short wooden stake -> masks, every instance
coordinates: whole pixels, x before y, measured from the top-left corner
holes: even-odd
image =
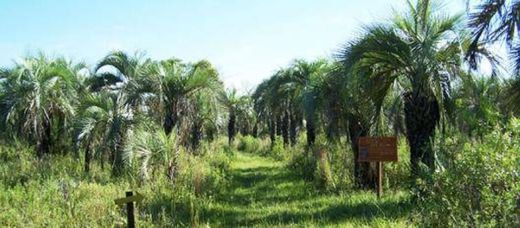
[[[131,201],[127,203],[127,227],[130,228],[135,228],[134,208],[134,203],[135,202]],[[133,192],[131,191],[127,191],[126,193],[126,197],[131,197],[133,194]]]
[[[377,194],[378,198],[381,198],[383,193],[383,162],[377,162]]]

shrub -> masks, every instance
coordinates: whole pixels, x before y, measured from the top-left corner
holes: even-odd
[[[308,181],[312,181],[314,179],[314,175],[316,171],[316,160],[314,156],[310,153],[304,150],[293,150],[291,154],[289,155],[290,157],[288,163],[288,168],[304,178],[304,179]]]
[[[420,182],[417,190],[419,203],[418,220],[425,226],[496,226],[511,227],[520,225],[520,144],[518,136],[520,132],[518,120],[513,120],[507,129],[497,129],[492,133],[487,135],[479,142],[467,141],[459,151],[446,155],[444,150],[437,151],[441,156],[453,158],[441,167],[440,171],[424,178]]]
[[[282,160],[286,155],[286,151],[283,143],[283,139],[279,136],[277,136],[274,144],[272,148],[271,149],[271,156],[279,160]]]
[[[305,141],[300,142],[289,151],[288,167],[304,178],[305,180],[313,182],[317,188],[324,190],[331,190],[350,189],[352,182],[352,172],[353,162],[350,150],[345,148],[345,146],[338,143],[330,143],[322,136],[320,136],[315,143],[315,145],[310,148],[306,145]]]
[[[328,152],[327,154],[330,165],[330,169],[332,174],[333,186],[336,191],[350,190],[354,187],[353,184],[353,173],[355,161],[349,144],[343,143],[345,144],[337,143],[332,143],[328,145]]]
[[[384,189],[402,189],[404,188],[409,189],[411,181],[410,156],[410,150],[405,137],[399,137],[398,140],[398,162],[384,162]]]
[[[335,188],[335,186],[332,175],[328,154],[328,149],[322,146],[316,146],[315,149],[316,164],[315,165],[316,167],[314,175],[314,181],[318,188],[326,190],[330,190]]]
[[[244,152],[255,153],[257,153],[261,151],[261,144],[259,140],[249,135],[245,136],[238,135],[237,138],[238,141],[237,150]]]

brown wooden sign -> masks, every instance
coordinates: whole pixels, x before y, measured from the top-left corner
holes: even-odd
[[[360,137],[358,143],[359,147],[358,162],[373,162],[394,161],[398,161],[397,148],[397,141],[396,137]]]

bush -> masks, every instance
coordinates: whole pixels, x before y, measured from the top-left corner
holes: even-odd
[[[254,153],[258,153],[262,150],[260,140],[253,137],[249,135],[245,136],[244,136],[238,135],[240,136],[237,136],[238,145],[237,146],[237,150],[244,152]]]
[[[315,152],[316,163],[315,165],[316,167],[314,175],[314,180],[317,187],[321,189],[328,190],[335,189],[335,184],[333,179],[330,164],[328,153],[328,148],[321,146],[317,146],[314,148]]]
[[[355,162],[353,154],[350,145],[349,141],[342,143],[340,139],[339,141],[327,144],[327,148],[328,152],[327,154],[330,165],[330,169],[332,174],[333,186],[335,191],[349,191],[353,189],[354,185],[354,168]]]
[[[291,148],[289,156],[288,167],[308,181],[312,181],[318,189],[331,191],[332,190],[336,191],[344,189],[350,189],[352,186],[352,177],[353,163],[351,150],[338,143],[330,143],[321,135],[312,147],[308,148],[304,141]]]
[[[405,137],[399,137],[398,140],[398,162],[384,162],[384,189],[404,189],[408,190],[411,185],[412,180],[411,179],[410,156],[410,149],[407,142]]]
[[[293,150],[291,154],[290,153],[290,158],[288,162],[288,168],[296,173],[301,176],[302,176],[304,180],[311,181],[314,179],[314,175],[316,171],[316,160],[314,156],[310,153],[304,150]]]
[[[492,133],[486,136],[479,142],[467,141],[459,151],[450,153],[445,151],[457,151],[452,149],[438,151],[440,157],[450,158],[439,171],[422,179],[419,183],[418,192],[419,209],[417,219],[425,226],[485,226],[518,227],[520,222],[520,142],[518,137],[520,129],[518,120],[513,120],[507,129],[497,129]]]
[[[283,140],[281,137],[277,136],[274,144],[271,150],[271,154],[269,154],[275,158],[280,159],[284,158],[285,154],[285,150],[283,142]]]

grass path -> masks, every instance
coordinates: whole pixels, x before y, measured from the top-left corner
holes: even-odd
[[[361,225],[374,226],[393,226],[398,225],[407,226],[407,216],[411,205],[405,203],[407,195],[401,192],[391,194],[379,200],[370,192],[357,192],[347,195],[321,194],[315,191],[311,184],[304,181],[285,167],[284,163],[267,158],[244,153],[237,153],[233,162],[230,175],[231,179],[229,185],[215,197],[212,203],[208,204],[201,214],[201,221],[206,221],[211,227],[262,226],[287,226],[291,225],[300,226],[352,226],[357,227]]]

